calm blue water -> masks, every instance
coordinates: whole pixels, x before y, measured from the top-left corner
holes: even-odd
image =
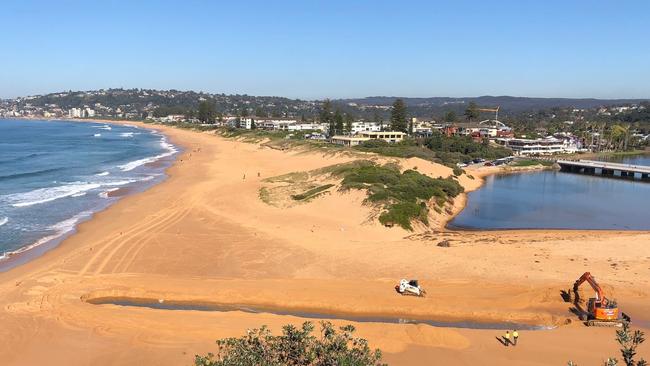
[[[599,158],[594,160],[618,162],[635,165],[641,165],[650,166],[650,155],[636,155],[638,156],[621,157]]]
[[[164,137],[151,131],[129,126],[108,125],[96,123],[8,120],[0,120],[0,263],[8,257],[29,248],[52,242],[70,232],[78,222],[89,218],[92,214],[118,199],[108,193],[122,188],[130,190],[141,190],[164,178],[163,170],[176,151],[175,147],[167,143]],[[160,160],[161,164],[147,164]]]
[[[454,227],[477,229],[512,229],[535,228],[580,229],[611,229],[650,230],[650,183],[618,179],[550,171],[490,176],[479,190],[469,193],[467,207],[449,224]],[[640,165],[650,165],[650,156],[638,156],[620,160],[625,163]]]

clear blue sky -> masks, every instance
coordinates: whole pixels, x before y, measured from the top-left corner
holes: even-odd
[[[67,90],[82,90],[115,87],[196,90],[257,95],[276,95],[309,99],[375,96],[458,96],[503,95],[553,97],[650,98],[650,0],[598,0],[426,1],[356,1],[352,0],[240,1],[124,1],[8,0],[2,2],[0,32],[0,98]]]

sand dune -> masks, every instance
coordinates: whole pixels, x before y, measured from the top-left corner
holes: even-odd
[[[372,209],[363,205],[363,192],[336,192],[290,208],[270,206],[258,198],[265,178],[347,162],[355,157],[279,151],[203,133],[158,127],[186,150],[169,171],[169,179],[143,193],[127,197],[79,227],[79,231],[54,250],[22,266],[0,275],[0,359],[3,365],[29,365],[46,361],[53,365],[108,365],[125,364],[188,365],[195,354],[215,350],[214,339],[243,334],[246,329],[266,324],[277,331],[282,324],[302,322],[307,319],[286,315],[162,310],[90,304],[83,300],[109,296],[250,305],[336,314],[398,316],[427,319],[560,325],[555,330],[522,332],[521,344],[515,349],[505,349],[495,339],[502,331],[447,328],[405,324],[353,323],[372,346],[384,349],[386,362],[396,365],[429,364],[540,365],[565,364],[570,358],[582,365],[592,365],[617,352],[612,329],[591,329],[578,324],[559,295],[585,270],[594,272],[638,323],[649,330],[650,233],[642,232],[536,231],[457,232],[441,230],[445,217],[430,229],[422,228],[413,233],[367,221]],[[427,298],[400,297],[392,287],[402,277],[418,277],[429,291]],[[401,164],[432,176],[449,176],[451,169],[415,158]],[[463,176],[460,181],[469,190],[479,187],[481,171],[474,180]],[[450,249],[435,246],[442,239],[450,240]],[[650,355],[649,345],[645,345],[640,354]],[[462,198],[455,201],[456,211],[463,205]]]

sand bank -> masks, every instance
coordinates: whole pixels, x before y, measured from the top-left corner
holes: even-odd
[[[5,365],[26,365],[47,361],[53,365],[108,365],[123,364],[190,365],[194,354],[215,350],[214,339],[243,334],[246,329],[266,324],[277,331],[282,324],[306,321],[301,317],[263,313],[178,311],[90,304],[83,299],[100,296],[122,296],[248,304],[346,314],[403,315],[433,319],[560,324],[571,318],[573,322],[553,330],[522,332],[521,343],[516,349],[505,349],[495,338],[501,331],[446,328],[417,325],[370,323],[353,323],[372,346],[382,348],[389,364],[512,364],[525,365],[564,364],[570,359],[588,366],[617,353],[611,329],[586,328],[578,324],[559,294],[586,270],[592,271],[634,319],[650,311],[650,234],[646,232],[534,231],[462,232],[431,230],[413,233],[366,222],[369,208],[362,206],[363,194],[336,194],[291,208],[277,208],[263,203],[258,197],[262,179],[296,171],[306,171],[349,161],[355,158],[275,150],[191,131],[155,126],[185,150],[168,172],[169,179],[145,192],[128,196],[79,227],[77,232],[55,249],[26,264],[0,275],[0,350],[0,357]],[[429,292],[426,298],[400,297],[392,286],[401,277],[418,277]],[[419,161],[418,170],[444,176],[447,168]],[[481,181],[462,178],[467,190]],[[450,248],[436,247],[437,241],[450,240]],[[649,354],[646,344],[640,354]]]

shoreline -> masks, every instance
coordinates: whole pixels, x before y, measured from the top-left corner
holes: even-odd
[[[82,300],[84,296],[123,296],[182,301],[196,299],[215,303],[264,304],[281,309],[330,309],[353,314],[375,313],[412,314],[429,319],[495,320],[499,322],[521,320],[535,325],[574,319],[572,323],[544,332],[522,331],[522,344],[508,353],[493,338],[502,331],[479,329],[437,328],[421,324],[391,324],[333,320],[335,327],[353,323],[359,335],[384,352],[384,361],[396,366],[427,363],[499,365],[508,362],[531,366],[541,351],[549,363],[562,364],[568,355],[581,364],[596,364],[603,352],[616,354],[613,330],[582,327],[558,294],[585,270],[592,270],[632,316],[648,313],[650,278],[634,274],[648,272],[645,257],[650,257],[650,233],[527,231],[457,233],[447,230],[427,238],[406,238],[410,233],[377,225],[358,225],[365,217],[361,194],[333,194],[326,199],[284,210],[266,206],[257,196],[262,179],[295,171],[307,171],[345,162],[347,158],[264,149],[203,133],[162,126],[161,131],[183,149],[167,172],[168,178],[141,194],[131,194],[78,226],[78,231],[48,253],[0,275],[0,335],[7,335],[0,357],[8,366],[41,363],[46,356],[52,364],[80,365],[141,364],[175,365],[192,363],[192,355],[214,351],[215,339],[245,334],[245,330],[267,325],[275,334],[286,324],[298,325],[310,318],[265,313],[176,311],[88,304]],[[429,293],[424,299],[397,295],[393,287],[400,278],[418,278]],[[434,243],[446,237],[453,242],[450,248],[437,248]],[[431,166],[429,172],[447,172],[446,167]]]
[[[449,225],[466,207],[469,199],[469,193],[473,192],[482,188],[485,184],[487,177],[495,175],[504,175],[530,173],[548,170],[552,170],[552,167],[541,165],[519,167],[515,167],[503,166],[505,167],[494,166],[490,167],[480,166],[474,169],[466,169],[464,176],[472,175],[473,180],[478,180],[479,184],[466,187],[461,195],[458,205],[455,199],[452,214],[445,217],[438,226],[438,230],[445,231],[459,231],[457,232],[468,231],[479,232],[483,231],[487,232],[496,231],[523,230],[545,230],[543,229],[479,229],[474,229],[455,227]],[[568,230],[582,230],[580,229],[565,229]]]
[[[12,269],[25,264],[35,259],[56,248],[60,245],[69,237],[75,234],[79,225],[92,220],[94,216],[98,213],[106,210],[122,198],[139,193],[144,192],[152,187],[162,183],[167,179],[166,171],[173,165],[175,158],[181,151],[177,146],[173,145],[176,151],[168,156],[161,157],[152,162],[144,165],[156,164],[160,164],[162,178],[145,180],[139,181],[134,185],[110,189],[106,193],[106,198],[111,200],[99,205],[91,211],[84,211],[62,221],[75,220],[71,227],[63,231],[44,236],[32,243],[24,245],[14,250],[3,252],[0,256],[0,273],[12,270]],[[14,120],[43,121],[48,122],[54,121],[67,122],[77,122],[98,123],[129,126],[136,126],[125,121],[90,120],[58,119],[16,118],[10,118]],[[149,128],[144,126],[136,128],[145,128],[159,134],[166,140],[168,137],[158,130],[153,128]],[[147,184],[149,180],[154,182]],[[153,157],[142,158],[148,159]]]
[[[472,228],[456,227],[450,224],[465,208],[471,192],[481,189],[484,185],[487,177],[495,175],[505,175],[538,172],[552,169],[552,167],[541,165],[519,167],[499,166],[488,167],[480,166],[474,169],[467,169],[465,176],[470,175],[480,182],[461,193],[460,204],[454,204],[451,215],[446,215],[436,226],[436,230],[443,232],[461,232],[482,233],[509,232],[535,232],[539,231],[552,232],[583,232],[587,233],[604,232],[642,233],[646,231],[636,230],[556,228]],[[0,257],[0,273],[8,271],[18,266],[23,265],[56,248],[77,232],[77,227],[81,224],[92,220],[96,214],[106,210],[123,198],[141,193],[153,187],[164,183],[169,176],[167,171],[172,167],[184,151],[185,147],[172,143],[178,150],[170,155],[170,160],[163,169],[163,179],[143,189],[134,189],[135,187],[121,187],[107,193],[108,198],[116,198],[112,202],[92,212],[84,219],[79,221],[69,230],[37,245],[29,244],[14,251],[2,253],[6,258]],[[98,123],[127,126],[144,129],[155,132],[166,138],[171,138],[169,134],[165,133],[163,129],[178,129],[178,127],[155,123],[148,123],[141,121],[120,120],[51,118],[47,119],[15,117],[6,119],[34,121],[56,121],[82,123]],[[641,155],[650,154],[646,151],[636,151],[632,153],[615,153],[611,152],[590,154],[599,156],[634,155]],[[144,165],[159,164],[169,157],[166,156]],[[200,131],[188,130],[189,132],[200,134]],[[253,145],[263,145],[255,143]]]

